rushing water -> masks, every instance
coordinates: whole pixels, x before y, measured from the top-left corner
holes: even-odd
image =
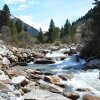
[[[74,78],[70,80],[66,81],[62,81],[63,84],[67,84],[68,86],[72,87],[72,91],[74,91],[79,88],[86,88],[90,89],[92,94],[95,94],[100,96],[100,83],[99,74],[99,70],[92,70],[86,71],[82,71],[82,69],[85,65],[86,63],[84,59],[79,58],[77,59],[75,55],[71,56],[66,57],[66,59],[62,61],[59,61],[54,64],[43,64],[45,65],[38,64],[34,64],[34,62],[30,64],[29,63],[29,68],[36,69],[40,69],[44,71],[48,71],[57,74],[55,75],[63,73],[72,72],[74,73]],[[56,57],[63,56],[63,54],[62,53],[64,49],[61,50],[56,52],[49,53],[45,56],[53,57],[58,58]]]

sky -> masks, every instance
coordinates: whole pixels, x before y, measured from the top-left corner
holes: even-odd
[[[68,18],[70,22],[72,22],[76,20],[80,17],[84,15],[88,12],[89,9],[93,8],[92,2],[93,4],[94,0],[0,0],[0,9],[2,9],[4,4],[7,4],[9,7],[11,14],[20,19],[26,23],[36,28],[37,29],[39,29],[41,27],[43,31],[47,31],[50,23],[50,20],[53,19],[55,24],[55,26],[60,27],[65,24],[65,23]]]

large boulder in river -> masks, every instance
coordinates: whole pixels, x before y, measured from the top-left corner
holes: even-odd
[[[96,59],[93,59],[88,62],[87,61],[86,68],[87,69],[100,69],[100,58]]]
[[[54,64],[55,62],[53,60],[43,59],[38,59],[33,62],[36,64]]]

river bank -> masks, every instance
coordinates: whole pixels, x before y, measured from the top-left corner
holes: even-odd
[[[99,69],[95,70],[89,70],[85,71],[81,69],[85,66],[82,65],[87,65],[87,63],[83,59],[76,56],[73,56],[73,54],[79,54],[78,48],[80,46],[77,44],[54,46],[43,46],[39,47],[35,45],[33,49],[27,49],[19,48],[8,46],[1,44],[0,47],[0,95],[0,99],[3,100],[7,99],[12,100],[99,100],[100,98],[100,84]],[[39,64],[34,64],[37,60]],[[40,64],[41,62],[43,63],[44,62],[46,64]]]

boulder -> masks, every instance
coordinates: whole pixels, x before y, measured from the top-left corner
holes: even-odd
[[[23,95],[24,99],[25,100],[70,100],[62,95],[50,92],[50,91],[39,89],[33,89],[32,91]]]
[[[47,83],[43,81],[39,81],[39,87],[42,89],[50,91],[54,93],[62,93],[63,92],[63,88],[60,87],[56,85],[49,83]]]
[[[25,59],[26,58],[28,57],[27,53],[23,53],[22,55]]]
[[[88,69],[100,69],[100,58],[91,60],[88,62],[87,63],[85,68]]]
[[[100,97],[89,95],[84,95],[83,98],[83,100],[100,100]]]
[[[70,92],[64,92],[63,95],[68,98],[74,100],[76,100],[80,98],[80,95],[78,93]]]
[[[40,53],[34,53],[33,56],[35,58],[44,58],[44,55]]]
[[[19,84],[23,87],[27,85],[28,85],[29,81],[30,80],[26,79]]]
[[[61,79],[59,77],[55,76],[45,76],[44,79],[44,81],[49,82],[53,84],[55,84],[59,83]]]
[[[25,87],[23,87],[22,90],[24,93],[27,93],[31,91],[29,88]]]
[[[29,76],[29,73],[27,77],[30,81],[30,79],[34,80],[38,80],[43,79],[43,76],[39,75],[31,74]]]
[[[75,75],[71,73],[69,74],[66,73],[64,74],[59,75],[59,76],[61,79],[66,81],[67,80],[71,80],[74,76]]]
[[[25,76],[16,76],[18,77],[14,77],[10,80],[12,80],[12,83],[16,84],[20,84],[27,79],[26,78]]]
[[[24,66],[28,66],[28,65],[26,61],[21,61],[23,62],[18,62],[14,65]]]
[[[33,62],[36,64],[54,64],[55,62],[53,60],[43,59],[38,59]]]
[[[11,63],[16,62],[18,62],[18,57],[13,55],[10,55],[8,58]]]
[[[17,69],[13,69],[11,70],[5,70],[5,73],[10,77],[22,75],[23,76],[27,76],[27,73],[23,71],[15,70]]]
[[[7,59],[9,58],[3,57],[3,58],[2,62],[4,66],[5,65],[9,66],[10,65],[10,61]]]
[[[4,71],[0,70],[0,80],[8,80],[10,78],[6,75],[5,75]]]

